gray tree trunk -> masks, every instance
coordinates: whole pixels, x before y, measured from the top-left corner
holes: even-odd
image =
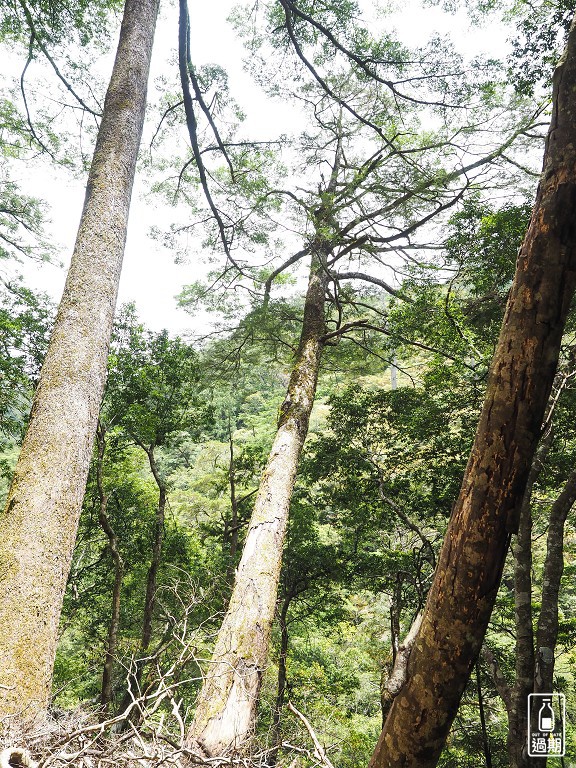
[[[100,700],[102,719],[106,719],[109,706],[113,696],[113,670],[117,646],[120,621],[121,593],[124,573],[124,562],[118,547],[118,538],[110,523],[107,512],[110,495],[104,491],[103,468],[106,440],[106,429],[100,422],[97,432],[97,440],[98,444],[96,478],[99,500],[99,522],[108,539],[108,545],[114,565],[114,582],[112,595],[110,623],[109,625],[102,679]]]
[[[534,691],[534,671],[535,665],[532,605],[532,491],[543,470],[552,439],[552,432],[550,428],[547,433],[541,440],[530,470],[521,509],[518,532],[514,546],[514,589],[516,641],[515,652],[516,659],[514,684],[509,688],[509,697],[505,700],[508,718],[507,750],[510,768],[529,768],[538,764],[539,758],[531,758],[528,754],[527,729],[528,731],[527,708],[528,695]]]
[[[534,690],[539,693],[552,692],[555,658],[555,651],[558,635],[558,600],[561,580],[564,567],[564,526],[568,514],[576,502],[576,470],[568,478],[561,493],[552,506],[547,537],[547,552],[544,568],[540,615],[538,619],[535,679]]]
[[[299,459],[306,436],[314,398],[325,329],[324,310],[327,274],[318,257],[313,257],[305,305],[303,326],[298,350],[287,393],[281,408],[277,432],[256,500],[227,613],[219,632],[211,663],[205,678],[188,738],[191,745],[197,744],[208,756],[221,755],[239,748],[251,733],[263,672],[267,663],[270,632],[274,616],[288,513]]]
[[[60,611],[74,545],[106,374],[109,342],[125,243],[129,206],[146,105],[147,82],[159,0],[126,0],[117,54],[108,90],[89,177],[83,211],[68,277],[33,404],[30,421],[1,521],[0,562],[0,623],[11,630],[0,633],[0,715],[22,713],[31,715],[46,708],[49,698]]]

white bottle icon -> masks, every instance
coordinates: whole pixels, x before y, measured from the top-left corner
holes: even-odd
[[[554,713],[549,699],[545,699],[541,708],[538,716],[539,730],[542,732],[550,732],[554,730]]]

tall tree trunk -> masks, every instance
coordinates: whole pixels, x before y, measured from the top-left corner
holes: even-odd
[[[529,758],[527,752],[527,708],[528,694],[533,692],[534,664],[534,641],[532,625],[532,517],[531,494],[533,482],[529,479],[522,506],[518,534],[514,548],[514,595],[516,640],[515,655],[516,659],[514,684],[511,688],[509,702],[507,709],[508,719],[507,751],[511,768],[520,768],[528,765]]]
[[[314,399],[325,330],[324,306],[327,281],[327,272],[319,256],[313,256],[305,304],[301,337],[286,396],[281,407],[277,432],[261,482],[238,569],[229,606],[218,636],[212,659],[200,694],[194,719],[188,735],[190,743],[196,743],[211,757],[240,747],[251,731],[263,672],[267,662],[270,632],[274,615],[286,527],[299,458],[305,440]]]
[[[233,436],[230,419],[229,421],[229,474],[230,497],[231,516],[229,522],[227,521],[225,536],[225,547],[227,544],[227,550],[225,554],[228,559],[228,565],[226,571],[226,578],[227,584],[232,585],[234,578],[235,562],[239,539],[239,526],[238,501],[236,495],[236,481]]]
[[[540,693],[552,692],[555,655],[558,631],[558,599],[560,584],[564,566],[563,555],[564,526],[568,513],[576,502],[576,470],[569,477],[560,495],[552,506],[547,537],[547,552],[544,566],[541,608],[538,622],[535,682],[534,691]]]
[[[141,649],[142,655],[146,654],[150,646],[152,634],[152,624],[154,611],[156,603],[157,581],[158,572],[161,562],[164,537],[166,503],[167,499],[167,492],[166,485],[157,464],[154,452],[154,446],[150,446],[146,451],[149,461],[150,467],[158,488],[159,496],[155,522],[151,562],[148,571],[146,593],[144,607]]]
[[[149,66],[159,0],[126,0],[117,53],[94,153],[81,220],[69,273],[33,404],[29,425],[1,520],[2,538],[0,545],[0,623],[11,630],[0,633],[0,715],[42,711],[48,704],[60,613],[92,451],[95,431],[106,376],[109,341],[125,242],[130,199],[144,117]]]
[[[494,604],[511,535],[518,528],[518,515],[557,364],[561,339],[576,280],[576,29],[573,22],[564,54],[554,76],[553,114],[545,150],[543,171],[529,228],[518,256],[516,272],[489,378],[488,390],[462,487],[451,517],[425,610],[421,628],[408,661],[407,680],[393,702],[371,762],[372,767],[428,768],[436,765],[447,737],[463,691],[477,657]]]
[[[273,715],[272,734],[274,749],[268,758],[267,763],[268,768],[275,768],[278,757],[278,752],[282,743],[282,729],[281,725],[282,717],[282,712],[285,702],[287,683],[287,660],[289,640],[287,617],[288,612],[293,596],[289,591],[283,599],[279,617],[279,623],[281,635],[281,639],[278,662],[277,692]]]
[[[124,570],[123,559],[119,551],[117,536],[108,519],[107,511],[109,496],[104,490],[102,474],[105,446],[105,428],[99,423],[97,432],[98,450],[96,475],[99,500],[99,522],[108,539],[110,551],[114,562],[114,583],[112,595],[112,606],[106,648],[102,679],[100,702],[102,709],[102,716],[105,718],[110,703],[113,697],[112,675],[117,645],[120,619],[120,610],[121,592]]]
[[[119,713],[125,712],[132,702],[134,696],[138,696],[146,663],[146,656],[151,644],[153,619],[156,601],[158,571],[161,563],[164,538],[166,504],[167,500],[167,491],[165,482],[159,470],[154,452],[154,445],[146,446],[141,443],[138,443],[148,456],[150,468],[158,488],[158,502],[154,527],[151,559],[147,574],[142,626],[142,633],[138,658],[128,680],[128,687],[120,705]],[[129,719],[133,721],[139,717],[139,710],[135,707],[131,712]],[[119,730],[127,726],[127,722],[122,726],[118,726]]]
[[[477,662],[476,667],[476,678],[479,712],[480,717],[483,747],[486,768],[492,768],[492,762],[490,744],[487,728],[484,707],[480,673],[479,665]]]
[[[540,442],[530,470],[521,508],[518,532],[514,547],[514,591],[516,640],[515,651],[515,680],[509,691],[509,696],[506,702],[508,721],[507,750],[510,768],[528,768],[535,765],[535,759],[529,757],[527,747],[527,707],[528,695],[534,691],[534,671],[535,667],[534,638],[532,619],[532,490],[543,469],[552,439],[552,429],[548,429],[547,433]]]

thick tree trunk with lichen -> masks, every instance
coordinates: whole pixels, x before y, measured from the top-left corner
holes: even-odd
[[[144,117],[148,74],[159,0],[126,0],[120,38],[89,177],[83,211],[69,273],[33,405],[29,424],[1,521],[0,564],[0,623],[11,630],[0,633],[0,715],[41,712],[48,704],[62,598],[70,565],[106,375],[108,348],[126,235],[129,206]]]
[[[520,506],[558,360],[561,339],[576,280],[576,30],[573,21],[565,53],[554,75],[553,114],[545,150],[543,171],[529,228],[519,253],[516,272],[490,374],[487,395],[458,500],[455,504],[418,635],[408,661],[406,682],[394,700],[370,764],[375,768],[428,768],[436,765],[447,737],[463,691],[477,657],[497,593],[511,533],[517,529]]]
[[[256,500],[227,613],[219,632],[211,663],[207,671],[188,738],[192,745],[197,744],[208,756],[221,755],[239,748],[251,732],[263,672],[267,662],[271,626],[274,616],[288,513],[299,459],[306,436],[314,398],[325,329],[324,310],[327,274],[318,257],[313,257],[305,305],[301,337],[286,396],[280,410],[278,428]]]

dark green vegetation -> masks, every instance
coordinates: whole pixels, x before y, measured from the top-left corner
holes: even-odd
[[[374,38],[348,2],[322,4],[282,1],[235,13],[235,24],[248,46],[253,73],[271,96],[298,105],[305,126],[276,141],[245,135],[221,67],[194,68],[185,3],[180,3],[180,68],[169,75],[155,155],[147,162],[158,191],[184,204],[185,223],[172,228],[173,243],[200,230],[214,270],[182,290],[180,301],[193,315],[206,306],[220,326],[201,341],[143,328],[132,305],[117,313],[93,455],[76,539],[60,622],[51,711],[88,709],[120,738],[135,729],[146,742],[203,747],[207,756],[233,748],[266,765],[372,765],[526,766],[526,698],[529,691],[567,694],[567,764],[576,758],[576,563],[574,399],[576,318],[568,303],[557,368],[533,458],[524,451],[526,491],[509,511],[497,546],[477,540],[478,574],[497,548],[505,559],[501,584],[497,559],[488,591],[495,601],[486,636],[476,627],[450,649],[462,690],[446,705],[435,677],[445,661],[426,656],[426,625],[416,637],[430,588],[449,568],[441,545],[458,501],[486,392],[503,392],[502,380],[489,373],[525,233],[530,223],[534,181],[531,153],[543,153],[537,134],[549,120],[545,105],[535,105],[568,26],[568,10],[561,6],[532,15],[516,4],[517,40],[510,60],[466,63],[446,40],[412,51],[387,34]],[[0,318],[0,419],[3,473],[8,481],[26,424],[53,318],[49,301],[7,278]],[[29,151],[42,151],[58,161],[69,138],[54,127],[54,113],[37,120],[6,98],[1,111],[6,172],[0,219],[1,258],[47,258],[41,203],[20,193],[8,176]],[[66,78],[50,56],[69,35],[99,46],[111,8],[80,3],[64,7],[23,3],[1,6],[4,43],[45,58],[78,107],[88,109],[73,85],[83,81],[66,53]],[[532,222],[524,247],[543,242],[558,220],[570,262],[571,168],[547,165],[560,193],[541,192],[550,208]],[[422,719],[397,717],[402,696],[438,711],[450,735],[434,733],[422,754],[384,744],[414,742]],[[290,513],[276,537],[276,552],[252,536],[276,502]],[[456,633],[478,606],[490,617],[481,583],[479,599],[452,605],[446,623]],[[266,483],[289,453],[298,476],[286,479],[282,499],[266,498]],[[193,725],[196,708],[206,728],[230,711],[244,724],[210,740]],[[202,680],[221,660],[233,672],[222,701]],[[543,280],[520,289],[517,305],[544,306]],[[529,351],[535,336],[515,346],[516,333],[498,369]],[[264,592],[246,563],[251,555],[270,576]],[[212,653],[224,625],[227,656]],[[492,489],[505,495],[506,479],[493,472]],[[410,656],[419,674],[407,684],[404,669]],[[517,410],[533,402],[528,382]],[[557,101],[553,118],[576,107]],[[556,287],[570,286],[574,270],[569,268]],[[457,526],[448,536],[466,551]],[[516,456],[497,456],[497,470]],[[177,145],[178,136],[187,134],[191,147]],[[274,620],[259,608],[268,600]],[[90,188],[107,186],[95,176]]]

